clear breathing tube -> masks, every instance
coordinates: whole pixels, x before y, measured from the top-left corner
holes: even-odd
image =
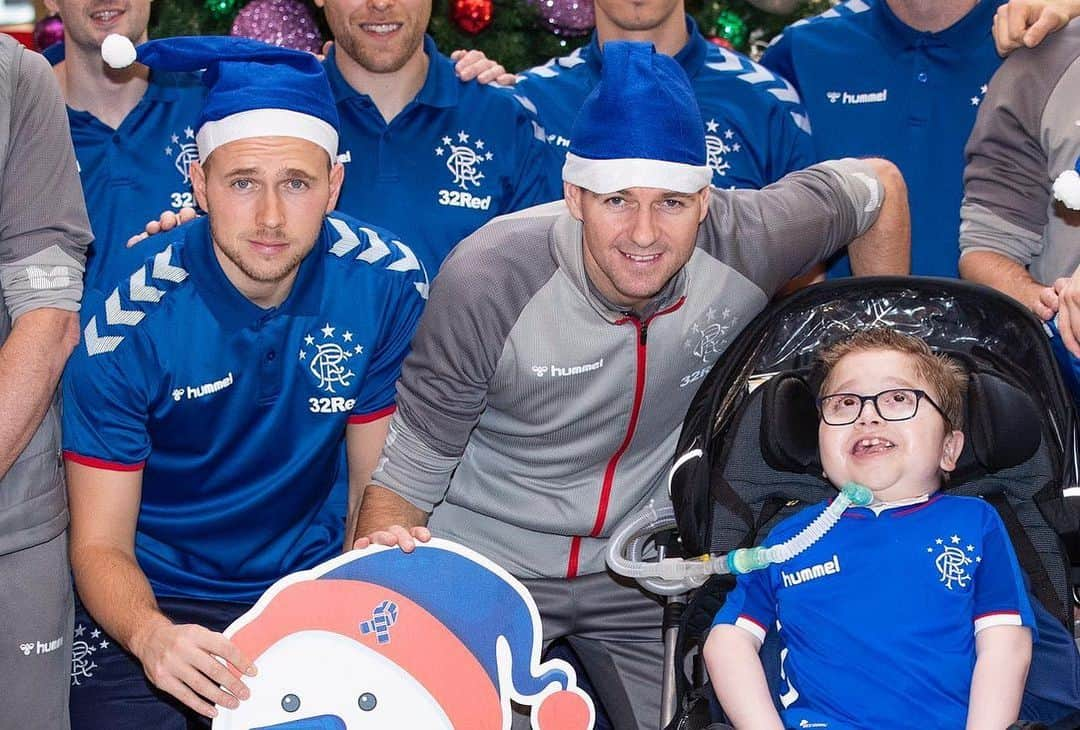
[[[781,544],[765,547],[740,548],[725,555],[704,555],[688,559],[672,558],[650,561],[643,560],[643,548],[652,535],[676,527],[674,512],[670,506],[657,509],[652,504],[620,530],[610,539],[606,563],[615,573],[636,579],[646,590],[659,595],[675,595],[686,592],[701,585],[713,574],[743,574],[790,560],[810,547],[832,528],[849,506],[867,506],[872,500],[872,493],[867,487],[849,481],[826,509],[796,535]]]

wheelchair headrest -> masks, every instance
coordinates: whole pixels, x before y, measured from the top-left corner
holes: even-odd
[[[1041,443],[1042,421],[1030,396],[995,374],[987,372],[971,372],[965,406],[965,445],[949,482],[956,484],[1022,464],[1033,456]],[[760,440],[763,457],[768,465],[780,471],[820,475],[822,470],[817,447],[818,419],[815,390],[808,382],[805,373],[785,372],[773,377],[763,386]]]

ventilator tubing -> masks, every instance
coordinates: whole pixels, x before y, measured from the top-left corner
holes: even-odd
[[[767,547],[741,548],[724,555],[705,555],[688,559],[664,559],[657,561],[643,561],[641,551],[650,536],[676,526],[674,511],[670,506],[658,509],[651,504],[637,517],[622,528],[611,538],[607,556],[607,565],[618,574],[636,579],[646,590],[659,595],[674,595],[686,592],[703,584],[711,574],[743,574],[789,560],[808,549],[834,526],[849,506],[866,506],[872,501],[872,493],[867,487],[849,481],[823,512],[797,534],[783,543]]]

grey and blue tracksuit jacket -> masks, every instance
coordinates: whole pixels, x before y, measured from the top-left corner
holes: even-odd
[[[431,532],[477,549],[520,578],[570,577],[602,571],[607,537],[654,498],[666,499],[666,477],[684,415],[701,379],[745,325],[762,310],[779,287],[864,232],[876,219],[884,190],[867,164],[845,159],[796,172],[760,191],[713,191],[690,261],[666,286],[643,318],[611,306],[590,285],[583,264],[582,227],[560,201],[492,220],[454,249],[432,285],[430,299],[402,372],[388,440],[372,481],[429,513]]]

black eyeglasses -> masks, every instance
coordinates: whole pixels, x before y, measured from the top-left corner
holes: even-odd
[[[923,390],[906,388],[884,390],[874,395],[863,395],[852,393],[837,393],[818,398],[817,403],[821,418],[828,425],[840,426],[854,423],[859,417],[866,402],[871,401],[880,417],[887,421],[901,421],[913,418],[917,413],[919,401],[925,399],[942,415],[948,426],[951,422],[938,404]]]

